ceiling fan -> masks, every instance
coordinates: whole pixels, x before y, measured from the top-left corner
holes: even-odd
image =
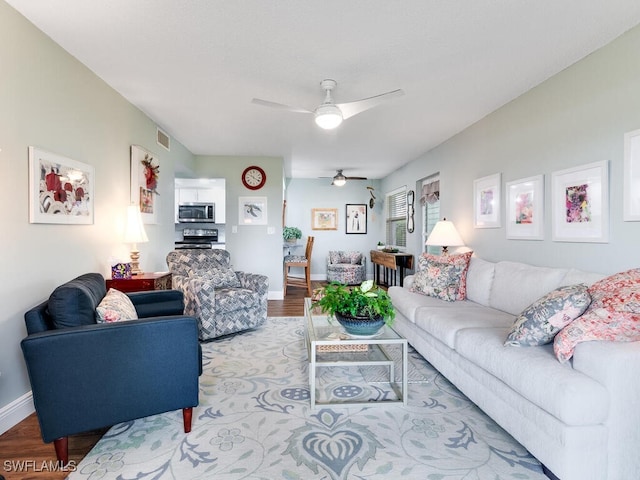
[[[325,79],[319,84],[326,93],[324,101],[313,111],[302,108],[295,107],[256,98],[252,98],[252,103],[269,107],[276,108],[298,113],[307,113],[314,114],[316,124],[324,129],[330,130],[336,128],[345,120],[364,111],[374,107],[386,100],[395,97],[404,95],[403,90],[399,89],[351,102],[335,104],[331,96],[331,91],[337,87],[337,81],[330,79]]]
[[[332,178],[331,185],[336,186],[344,186],[347,180],[367,180],[366,177],[345,176],[343,173],[343,169],[337,169],[337,174],[332,177],[318,177],[321,178]]]

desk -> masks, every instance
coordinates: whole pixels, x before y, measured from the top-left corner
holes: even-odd
[[[399,285],[403,287],[403,282],[405,274],[405,270],[409,270],[413,269],[414,255],[406,253],[393,253],[376,250],[370,250],[371,261],[374,267],[374,279],[375,283],[381,286],[390,286],[397,285],[397,273],[399,273]],[[382,276],[380,273],[380,267],[382,267]]]

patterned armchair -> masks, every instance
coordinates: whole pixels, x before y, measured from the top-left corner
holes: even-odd
[[[230,263],[230,255],[227,251],[218,249],[174,250],[167,255],[167,263],[172,274],[173,288],[183,292],[185,301],[185,314],[194,316],[198,320],[200,340],[207,340],[259,326],[267,319],[268,277],[263,275],[232,271]]]
[[[366,258],[361,252],[330,251],[327,260],[327,280],[330,282],[338,282],[347,285],[356,285],[361,283],[366,280]]]

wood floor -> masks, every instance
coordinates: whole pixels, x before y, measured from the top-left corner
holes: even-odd
[[[47,444],[43,443],[36,415],[32,414],[13,428],[0,436],[0,480],[32,480],[52,480],[63,479],[68,475],[68,471],[62,471],[56,461],[53,443]],[[305,289],[289,287],[287,295],[284,300],[269,300],[268,305],[268,316],[285,317],[302,316],[304,312],[303,301],[307,295]],[[71,436],[69,440],[69,469],[78,464],[100,439],[107,429]],[[322,285],[314,283],[312,288],[316,288]]]

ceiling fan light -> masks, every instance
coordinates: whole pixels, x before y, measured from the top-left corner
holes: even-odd
[[[334,104],[321,104],[315,111],[315,122],[321,128],[329,130],[337,128],[342,123],[343,119],[341,110]]]
[[[335,176],[334,176],[332,181],[332,185],[339,186],[344,186],[346,183],[346,177],[340,173]]]

